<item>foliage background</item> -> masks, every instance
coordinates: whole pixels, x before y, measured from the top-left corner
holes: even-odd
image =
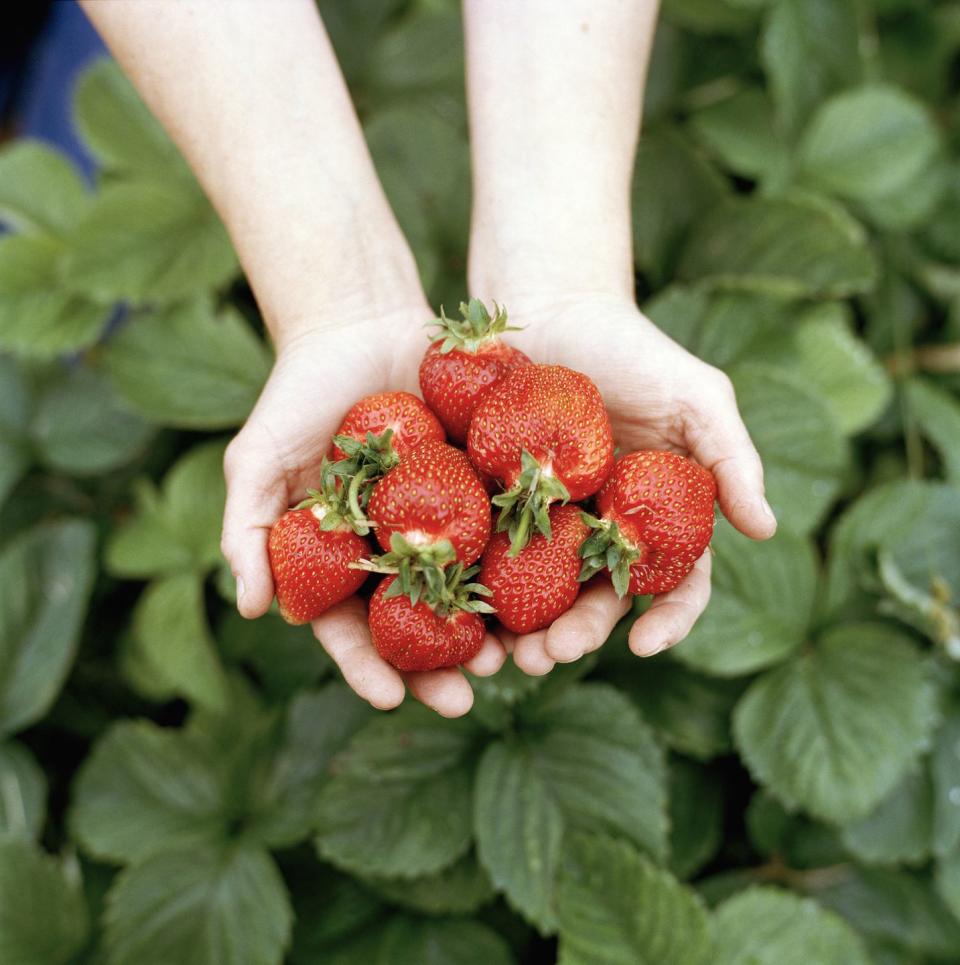
[[[639,663],[617,632],[598,657],[535,680],[510,669],[476,685],[477,707],[465,721],[444,721],[415,705],[376,715],[346,691],[307,629],[238,619],[218,548],[224,442],[252,406],[272,358],[225,233],[176,152],[111,63],[97,64],[76,89],[76,125],[101,165],[92,191],[59,155],[39,143],[11,142],[0,158],[0,346],[0,963],[155,965],[552,962],[581,963],[915,963],[960,961],[960,278],[960,3],[913,0],[667,0],[657,36],[635,183],[637,284],[640,302],[671,335],[733,376],[745,418],[764,457],[781,533],[759,546],[718,525],[714,600],[689,641],[672,653]],[[321,3],[384,181],[436,303],[462,297],[469,185],[458,12],[444,0]]]

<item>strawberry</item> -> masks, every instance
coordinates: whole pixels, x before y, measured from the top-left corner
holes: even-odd
[[[550,540],[551,531],[548,508],[553,501],[580,501],[594,494],[606,480],[614,463],[614,445],[610,423],[598,389],[587,376],[562,366],[533,364],[514,369],[477,405],[468,434],[468,454],[480,473],[495,477],[506,490],[492,499],[501,510],[497,530],[510,532],[511,552],[516,555],[527,544],[534,528]]]
[[[325,462],[322,472],[322,491],[310,490],[310,496],[296,508],[286,511],[271,528],[268,541],[268,553],[281,615],[290,624],[302,624],[310,621],[357,591],[366,579],[366,572],[351,566],[365,557],[369,548],[367,542],[358,534],[344,505],[329,464]]]
[[[711,472],[689,459],[668,451],[644,450],[631,453],[620,459],[597,496],[596,505],[599,518],[584,515],[584,519],[594,531],[579,550],[584,561],[581,578],[588,579],[601,569],[609,568],[615,590],[621,597],[628,592],[639,595],[664,593],[676,587],[689,573],[710,542],[713,530],[716,483]]]
[[[462,451],[442,442],[431,441],[424,444],[407,456],[376,485],[369,500],[368,515],[374,526],[377,539],[383,549],[393,551],[378,560],[389,567],[405,558],[415,558],[421,563],[442,567],[455,560],[468,566],[479,558],[490,537],[491,515],[489,497],[467,457]]]
[[[450,438],[459,443],[465,443],[470,422],[476,406],[508,372],[519,366],[531,364],[529,358],[521,351],[505,343],[501,338],[502,332],[520,329],[507,325],[507,311],[494,303],[495,312],[492,318],[481,300],[474,298],[468,304],[460,303],[461,319],[450,319],[441,311],[441,317],[430,324],[439,328],[421,363],[419,373],[420,388],[427,405],[436,413]]]
[[[342,448],[344,436],[361,444],[366,443],[370,434],[380,438],[388,429],[391,433],[389,440],[393,452],[388,467],[426,441],[444,441],[446,437],[443,427],[435,415],[420,399],[408,392],[385,392],[362,398],[350,408],[335,435],[334,460],[342,460],[350,455]]]
[[[415,602],[401,589],[398,577],[389,576],[381,582],[370,601],[368,619],[373,642],[380,656],[400,671],[425,671],[458,665],[471,659],[481,648],[486,630],[479,612],[490,612],[490,607],[482,601],[469,598],[468,594],[482,588],[462,582],[476,571],[469,570],[462,574],[462,566],[452,567],[452,580],[460,589],[453,592],[456,598],[432,604],[421,598]]]
[[[576,505],[551,506],[549,513],[553,539],[548,541],[542,534],[534,535],[527,546],[516,556],[511,555],[509,535],[503,532],[494,535],[483,555],[479,581],[491,591],[490,601],[500,622],[510,630],[519,633],[528,633],[548,626],[574,603],[581,589],[578,579],[582,564],[578,552],[590,530]]]

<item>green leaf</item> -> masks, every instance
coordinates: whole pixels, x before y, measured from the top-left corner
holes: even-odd
[[[54,702],[73,662],[94,576],[95,534],[93,524],[79,519],[41,525],[21,535],[7,545],[0,556],[0,736],[15,732],[42,718]]]
[[[731,373],[741,413],[764,464],[767,497],[782,526],[799,533],[806,533],[820,521],[835,499],[848,463],[848,447],[828,405],[801,378],[772,367],[745,365]]]
[[[139,861],[175,849],[199,847],[226,839],[231,803],[225,798],[220,752],[181,730],[164,729],[146,721],[118,721],[100,738],[82,767],[75,784],[70,820],[72,831],[84,849],[98,859],[120,863]]]
[[[789,297],[844,297],[869,290],[876,281],[876,267],[861,231],[837,211],[809,198],[779,199],[754,198],[725,203],[700,220],[686,246],[677,271],[682,280],[698,281],[710,287],[762,292]]]
[[[105,919],[105,941],[111,965],[245,965],[252,962],[279,965],[290,940],[292,915],[284,882],[268,854],[260,849],[237,847],[229,849],[211,848],[166,851],[121,872],[110,891]]]
[[[719,775],[682,758],[675,758],[670,763],[670,867],[673,873],[682,879],[693,877],[719,851],[723,838],[723,800],[722,787],[718,780]]]
[[[749,28],[754,19],[747,10],[741,9],[745,4],[743,0],[664,0],[664,17],[694,32],[707,34],[732,32],[737,33]]]
[[[287,708],[282,732],[272,753],[265,755],[263,765],[251,770],[247,807],[250,815],[246,820],[247,834],[271,848],[287,847],[306,839],[314,825],[319,797],[331,759],[370,717],[370,707],[343,684],[331,683],[320,691],[298,695]]]
[[[903,384],[904,397],[910,420],[915,420],[924,436],[934,445],[940,455],[947,480],[960,486],[960,399],[930,380],[914,376]]]
[[[827,404],[840,428],[847,434],[856,433],[875,422],[883,412],[891,398],[892,390],[890,379],[885,369],[861,339],[853,333],[851,313],[846,303],[828,303],[810,308],[797,319],[793,337],[794,369]]]
[[[930,854],[934,822],[934,791],[929,771],[923,763],[910,771],[876,809],[859,821],[844,827],[842,837],[845,847],[862,861],[869,864],[922,864]]]
[[[933,784],[933,835],[932,844],[935,854],[941,857],[960,849],[960,706],[955,699],[945,707],[943,724],[936,736],[931,761],[931,773]]]
[[[827,95],[860,80],[862,73],[856,6],[847,0],[780,0],[771,6],[760,40],[760,53],[781,125],[786,132],[795,132],[818,103]]]
[[[0,355],[0,505],[30,465],[31,457],[28,433],[31,406],[30,389],[24,373],[14,359]]]
[[[937,131],[923,105],[905,92],[891,86],[874,84],[843,92],[824,102],[812,117],[798,146],[798,164],[802,175],[814,186],[853,202],[870,202],[900,192],[916,191],[919,180],[930,165],[940,146]]]
[[[85,943],[88,929],[88,917],[76,863],[65,865],[46,854],[25,838],[0,834],[0,960],[6,965],[66,965]]]
[[[736,174],[764,181],[780,182],[788,172],[790,161],[787,148],[776,129],[772,105],[766,93],[760,88],[748,87],[721,101],[709,105],[693,114],[690,123],[693,132],[727,169]]]
[[[47,783],[44,773],[29,750],[18,742],[8,741],[0,744],[0,835],[13,834],[35,839],[39,837],[45,820]]]
[[[182,157],[159,123],[146,106],[117,63],[111,59],[105,58],[96,62],[85,71],[76,84],[74,108],[75,122],[81,136],[107,172],[126,176],[148,175],[162,180],[175,179],[192,181],[192,177]]]
[[[819,965],[871,965],[871,960],[859,936],[837,915],[818,906],[815,902],[772,887],[753,887],[725,901],[715,912],[715,950],[711,965],[804,965],[815,962]]]
[[[204,293],[227,284],[239,272],[237,261],[227,233],[214,210],[199,188],[174,182],[141,181],[108,185],[100,190],[87,212],[69,234],[70,250],[65,259],[63,283],[68,289],[98,301],[127,300],[137,303],[164,303]]]
[[[153,427],[124,407],[103,373],[79,365],[66,373],[59,373],[40,393],[31,423],[31,431],[39,459],[51,469],[80,476],[100,474],[123,466],[143,452],[154,432]]]
[[[667,776],[661,749],[633,704],[613,686],[589,682],[544,697],[523,708],[517,725],[533,769],[538,773],[557,802],[569,826],[589,831],[603,831],[622,835],[660,860],[665,857],[667,844],[666,787]]]
[[[114,575],[132,579],[184,575],[186,571],[203,575],[222,561],[219,546],[225,491],[222,465],[224,448],[222,443],[214,442],[196,446],[183,455],[164,478],[161,493],[146,482],[137,489],[136,513],[115,531],[107,546],[106,568]]]
[[[723,523],[716,528],[712,543],[714,550],[713,586],[710,604],[687,638],[672,654],[678,660],[704,672],[721,676],[743,675],[780,662],[800,646],[806,637],[813,609],[817,580],[817,561],[810,541],[782,529],[772,540],[757,544],[738,533],[729,524]]]
[[[544,933],[555,929],[553,901],[554,882],[558,870],[565,825],[563,815],[546,782],[532,766],[527,749],[515,742],[496,742],[487,749],[477,770],[474,806],[474,817],[478,857],[497,889],[503,891],[508,902]]]
[[[0,351],[8,350],[27,357],[48,358],[87,347],[98,339],[106,323],[109,310],[66,289],[61,280],[62,265],[66,250],[61,243],[47,236],[10,235],[0,237]]]
[[[709,760],[731,750],[730,717],[733,707],[743,690],[742,683],[704,676],[665,657],[617,670],[616,677],[618,685],[637,703],[646,719],[670,748],[700,760]],[[714,582],[713,599],[716,606],[718,588]],[[700,620],[709,619],[710,609]]]
[[[107,345],[104,354],[105,367],[124,399],[143,416],[163,425],[192,429],[225,429],[239,424],[248,416],[269,372],[272,360],[268,349],[236,311],[229,309],[216,314],[208,301],[200,300],[156,314],[133,318]]]
[[[675,263],[683,241],[694,224],[724,196],[724,185],[722,180],[677,131],[668,128],[644,134],[639,144],[632,186],[634,253],[636,264],[656,281],[666,279]]]
[[[447,868],[433,874],[413,879],[393,878],[367,878],[366,884],[391,903],[427,914],[470,914],[494,898],[494,888],[488,876],[471,852]]]
[[[768,788],[790,808],[799,807],[824,820],[847,823],[865,816],[892,790],[918,752],[928,746],[936,717],[934,692],[923,663],[911,643],[890,626],[851,623],[827,630],[814,648],[758,679],[748,690],[734,713],[734,736],[742,757],[756,780]]]
[[[85,189],[77,171],[67,158],[38,141],[19,139],[7,145],[0,153],[0,220],[17,231],[60,234],[69,229],[82,213],[88,201]]]
[[[150,699],[165,700],[180,696],[214,711],[225,711],[228,701],[226,678],[207,624],[204,606],[202,577],[190,572],[156,581],[145,590],[134,610],[132,646],[125,656],[131,681],[137,690]]]
[[[826,880],[813,893],[817,900],[843,916],[861,933],[871,939],[897,942],[923,956],[955,962],[960,954],[960,926],[928,881],[911,874],[880,869],[859,869],[848,865],[845,873]]]
[[[708,917],[700,899],[666,872],[658,869],[625,843],[608,837],[576,835],[567,846],[557,899],[560,928],[560,965],[672,965],[701,965],[711,961]]]
[[[475,724],[470,720],[446,721],[420,705],[406,705],[392,715],[373,720],[356,734],[346,749],[334,759],[331,778],[320,796],[316,819],[318,849],[323,857],[356,874],[415,877],[444,869],[467,851],[471,837],[472,750],[478,735]]]

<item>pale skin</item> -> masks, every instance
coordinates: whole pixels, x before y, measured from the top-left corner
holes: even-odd
[[[250,619],[265,614],[274,596],[266,546],[269,527],[316,479],[319,463],[349,403],[372,392],[417,388],[417,368],[425,346],[423,323],[434,315],[420,286],[414,261],[382,191],[329,41],[312,0],[237,3],[218,0],[82,0],[86,11],[150,106],[183,151],[231,234],[277,350],[276,366],[251,416],[226,451],[227,495],[222,548],[238,582],[238,611]],[[592,376],[604,396],[621,449],[669,448],[691,455],[716,474],[721,510],[738,529],[757,540],[771,537],[777,524],[763,496],[762,464],[744,428],[728,378],[674,344],[638,311],[633,298],[629,188],[656,3],[635,0],[466,0],[464,10],[474,189],[469,265],[470,294],[507,305],[513,322],[527,326],[510,339],[537,361],[567,364]],[[354,597],[315,620],[312,628],[356,693],[380,709],[398,706],[407,691],[443,716],[462,716],[473,704],[470,684],[458,668],[402,675],[380,658],[370,640],[363,603]],[[519,668],[538,675],[599,648],[630,605],[599,579],[549,629],[519,637],[495,626],[467,669],[480,676],[495,673],[509,650]],[[679,588],[658,597],[630,629],[629,648],[647,657],[684,639],[710,598],[709,551]]]

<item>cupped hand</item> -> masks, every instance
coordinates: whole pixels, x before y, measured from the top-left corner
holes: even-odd
[[[562,364],[588,374],[600,389],[612,421],[615,440],[623,452],[646,448],[669,449],[689,456],[712,471],[717,481],[720,509],[739,531],[754,539],[767,539],[776,531],[776,520],[764,497],[762,463],[738,412],[733,386],[726,374],[696,358],[663,334],[626,298],[601,293],[557,297],[490,293],[505,301],[512,322],[525,328],[512,334],[510,340],[538,362]],[[499,637],[522,671],[537,675],[548,673],[557,662],[572,662],[599,648],[631,606],[631,598],[618,599],[608,579],[598,576],[584,589],[574,606],[545,630],[520,636],[501,629]],[[709,601],[711,560],[709,548],[678,588],[654,598],[650,607],[633,625],[628,637],[631,650],[639,656],[652,656],[685,638]]]
[[[244,427],[228,447],[225,458],[227,494],[221,547],[237,581],[237,606],[243,617],[257,618],[267,611],[275,594],[266,546],[270,528],[285,510],[304,497],[306,489],[317,484],[321,460],[329,453],[332,436],[349,407],[362,396],[384,391],[405,390],[416,392],[418,365],[427,343],[422,323],[433,315],[428,306],[417,304],[388,316],[367,317],[332,328],[307,330],[289,339],[279,349],[274,369]],[[444,716],[460,716],[472,706],[472,688],[458,668],[401,675],[378,655],[370,639],[364,602],[356,596],[330,609],[311,624],[315,635],[340,668],[348,684],[375,707],[387,709],[401,704],[407,686],[415,697]],[[481,652],[465,666],[476,675],[496,673],[505,657],[497,638],[488,635]]]

